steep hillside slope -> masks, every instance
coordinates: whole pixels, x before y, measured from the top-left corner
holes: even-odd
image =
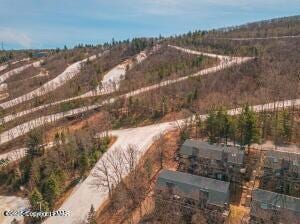
[[[285,38],[254,39],[236,40],[228,37],[247,37],[240,34],[246,34],[250,37],[272,37],[272,35],[295,36],[299,34],[299,16],[289,19],[252,24],[245,26],[209,32],[197,32],[175,37],[154,39],[136,39],[132,41],[126,41],[105,46],[89,47],[53,52],[36,68],[31,67],[6,79],[11,97],[1,101],[1,116],[0,149],[3,154],[1,158],[5,168],[0,168],[0,192],[8,194],[17,194],[29,198],[37,192],[42,195],[45,207],[52,209],[59,205],[77,183],[85,178],[101,156],[107,157],[106,149],[113,140],[105,138],[100,141],[94,138],[97,132],[110,133],[123,133],[125,127],[130,128],[126,140],[137,131],[134,127],[150,125],[150,129],[132,143],[141,143],[141,152],[145,151],[152,141],[152,137],[162,131],[175,128],[184,123],[184,118],[193,117],[194,114],[203,114],[221,107],[228,109],[231,114],[238,114],[244,104],[267,104],[254,108],[258,113],[266,107],[293,107],[295,102],[298,106],[300,101],[289,101],[300,97],[300,38],[295,37]],[[81,195],[75,194],[75,198],[68,199],[66,208],[73,207],[72,202],[81,200]],[[81,189],[92,197],[93,193],[87,187],[84,181]],[[48,191],[54,181],[56,188],[52,195]],[[14,152],[22,152],[20,157],[14,157]],[[279,100],[288,100],[274,104],[267,103]],[[5,68],[0,74],[5,74],[11,68]],[[86,206],[92,201],[85,197]],[[7,154],[16,159],[7,160]],[[121,131],[109,131],[120,127]],[[76,121],[81,124],[74,128]],[[102,57],[92,57],[100,53]],[[24,81],[23,88],[18,86]],[[239,110],[229,110],[236,107]],[[122,145],[119,139],[117,145]],[[90,209],[85,206],[84,211]],[[206,115],[200,117],[205,119]]]

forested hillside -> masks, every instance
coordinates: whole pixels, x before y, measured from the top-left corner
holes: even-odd
[[[44,210],[57,209],[70,194],[75,185],[84,180],[94,166],[99,161],[116,139],[108,134],[113,128],[121,130],[166,122],[173,122],[195,115],[196,123],[191,126],[186,122],[174,136],[172,150],[176,151],[177,144],[190,137],[203,138],[219,143],[232,143],[244,147],[270,140],[279,145],[293,143],[300,144],[299,108],[289,104],[289,108],[275,106],[267,111],[253,111],[251,105],[271,103],[277,101],[300,99],[300,17],[296,16],[248,24],[236,27],[207,31],[197,31],[177,36],[153,38],[136,38],[132,40],[114,41],[100,45],[79,45],[72,49],[59,49],[45,50],[47,54],[42,57],[34,57],[35,51],[1,51],[0,62],[4,69],[0,71],[1,83],[1,96],[0,103],[1,111],[0,156],[10,152],[10,157],[0,157],[0,193],[27,197],[35,210],[41,205]],[[239,114],[230,114],[225,111],[235,108],[241,108]],[[127,195],[131,205],[142,198],[131,198]],[[119,173],[117,185],[121,183],[123,173]],[[27,222],[40,222],[39,218]],[[199,115],[208,114],[202,119]],[[29,57],[25,61],[16,61]],[[142,137],[150,136],[150,132]]]

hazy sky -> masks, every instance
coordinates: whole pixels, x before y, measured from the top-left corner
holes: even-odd
[[[178,34],[197,29],[208,29],[241,24],[248,22],[277,17],[296,15],[300,13],[300,0],[106,0],[0,0],[0,41],[3,41],[5,49],[18,48],[48,48],[63,47],[65,44],[70,47],[79,43],[102,43],[106,41],[110,41],[113,37],[117,40],[125,39],[134,37]]]

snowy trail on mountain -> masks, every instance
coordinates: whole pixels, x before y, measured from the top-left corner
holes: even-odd
[[[2,65],[0,67],[0,71],[2,71],[6,69],[9,65],[7,64]]]
[[[0,124],[3,124],[21,117],[34,112],[44,109],[48,107],[57,105],[62,103],[84,98],[91,97],[99,96],[107,94],[112,93],[118,89],[123,77],[125,76],[127,66],[129,66],[129,70],[133,65],[133,60],[128,60],[110,70],[104,77],[101,86],[97,86],[95,89],[83,94],[79,96],[73,97],[66,99],[43,105],[20,112],[8,115],[4,117],[0,120]],[[201,55],[203,54],[210,55],[210,57],[217,57],[221,58],[219,65],[206,69],[204,69],[194,74],[176,79],[163,81],[160,83],[147,87],[142,88],[127,94],[131,96],[147,91],[168,85],[178,82],[183,81],[191,77],[195,77],[215,72],[232,66],[237,64],[241,64],[253,59],[254,58],[248,57],[235,57],[225,56],[213,54],[208,54],[184,48],[169,45],[169,47],[185,52],[185,53]],[[141,52],[135,57],[136,63],[140,63],[147,58],[146,52]],[[150,54],[158,50],[160,47],[155,47]]]
[[[31,59],[29,58],[26,58],[16,61],[11,62],[12,65],[16,64],[20,62],[28,61]],[[0,71],[2,71],[9,67],[9,63],[5,64],[0,66]]]
[[[131,69],[134,65],[140,63],[145,60],[148,56],[157,50],[157,48],[153,50],[148,55],[143,51],[136,55],[133,60],[127,60],[116,66],[104,75],[101,85],[97,86],[94,90],[89,91],[81,95],[54,102],[52,103],[46,104],[36,107],[23,111],[8,115],[0,119],[0,124],[3,124],[21,117],[34,112],[53,106],[66,102],[69,102],[73,100],[81,99],[90,97],[99,96],[115,92],[119,87],[120,83],[124,77],[126,73],[127,68]]]
[[[23,147],[23,148],[16,149],[6,153],[0,154],[0,168],[5,166],[12,162],[18,161],[19,160],[25,157],[27,153],[28,148],[27,147]],[[41,145],[44,149],[48,149],[53,147],[55,144],[54,142],[51,142]]]
[[[230,59],[234,60],[239,58],[241,57],[234,57],[223,55],[215,54],[211,53],[207,53],[198,51],[185,48],[177,46],[171,45],[167,45],[172,48],[189,54],[200,55],[206,56],[208,57],[217,58],[221,60],[230,60]],[[245,58],[247,58],[246,56]]]
[[[21,66],[4,73],[5,74],[0,75],[0,83],[2,83],[9,78],[20,73],[26,69],[32,66],[35,67],[39,67],[43,61],[44,60],[40,60],[40,61],[35,62]]]
[[[72,116],[91,110],[98,108],[108,103],[113,103],[117,99],[122,97],[127,98],[165,86],[179,82],[183,81],[191,77],[195,77],[205,75],[211,73],[233,66],[237,64],[241,64],[248,61],[253,58],[247,57],[244,58],[240,57],[235,58],[231,57],[231,60],[227,61],[228,60],[221,60],[221,63],[219,65],[206,69],[204,69],[194,74],[188,76],[182,77],[176,79],[164,81],[158,84],[142,88],[120,96],[118,97],[109,99],[100,104],[96,104],[89,106],[75,109],[65,112],[57,113],[52,115],[44,116],[32,120],[24,123],[4,132],[0,134],[0,145],[8,142],[31,131],[32,130],[43,125],[55,122],[63,118]],[[16,114],[9,117],[3,118],[3,122],[6,122],[14,116],[16,117]],[[26,111],[30,113],[33,109]],[[220,56],[223,58],[226,56]],[[24,111],[23,113],[22,117],[24,115]]]
[[[138,95],[142,93],[150,91],[159,88],[172,84],[186,80],[189,78],[194,77],[200,76],[215,72],[233,66],[237,64],[241,64],[252,59],[250,58],[236,58],[230,61],[226,61],[222,60],[223,62],[216,66],[206,69],[204,69],[192,75],[186,76],[171,80],[167,80],[157,84],[151,86],[145,87],[139,89],[120,96],[103,101],[101,104],[96,104],[71,110],[66,112],[57,113],[52,115],[44,116],[32,120],[19,125],[15,127],[0,134],[0,145],[8,142],[31,131],[32,130],[43,125],[55,122],[63,118],[68,117],[98,108],[104,105],[115,102],[118,98],[127,98]]]
[[[145,60],[146,58],[157,50],[155,47],[151,52],[147,55],[145,51],[143,51],[138,54],[132,59],[127,60],[120,64],[116,66],[107,73],[104,76],[102,82],[101,80],[101,85],[98,85],[95,89],[81,95],[75,98],[75,99],[84,98],[88,97],[99,96],[107,94],[114,92],[119,89],[120,83],[125,77],[127,69],[131,69],[134,65],[134,64],[138,64]],[[66,99],[69,100],[73,100],[74,98],[69,98],[71,99]]]
[[[44,95],[60,87],[80,73],[81,64],[87,62],[88,60],[91,61],[96,59],[96,58],[101,56],[106,53],[106,52],[95,55],[94,55],[77,62],[76,62],[69,66],[60,74],[53,79],[47,82],[40,87],[28,93],[16,98],[6,102],[0,104],[0,108],[6,109],[30,100],[36,97]],[[1,82],[1,75],[0,77],[0,84]]]

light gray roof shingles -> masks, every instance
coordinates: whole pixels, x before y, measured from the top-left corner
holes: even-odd
[[[204,141],[196,140],[189,139],[185,141],[181,147],[180,152],[182,155],[191,156],[193,155],[193,150],[196,150],[198,156],[202,158],[219,160],[223,160],[223,156],[227,154],[228,162],[235,164],[243,164],[244,156],[244,151],[240,150],[236,147],[230,146],[225,146],[213,144],[210,144]]]
[[[273,192],[260,189],[254,189],[252,193],[252,200],[260,203],[264,203],[268,205],[272,205],[277,207],[280,208],[284,208],[295,212],[300,213],[300,198],[293,197],[286,195],[280,194]]]
[[[226,182],[209,178],[193,175],[176,171],[162,170],[159,175],[157,182],[157,184],[160,188],[161,186],[165,187],[167,183],[172,183],[183,192],[187,192],[195,190],[195,189],[209,192],[208,202],[212,204],[219,205],[224,205],[224,203],[229,203],[229,182]]]
[[[300,153],[287,152],[283,151],[269,150],[265,152],[265,157],[273,162],[275,162],[283,159],[287,161],[294,161],[294,164],[300,166]]]

